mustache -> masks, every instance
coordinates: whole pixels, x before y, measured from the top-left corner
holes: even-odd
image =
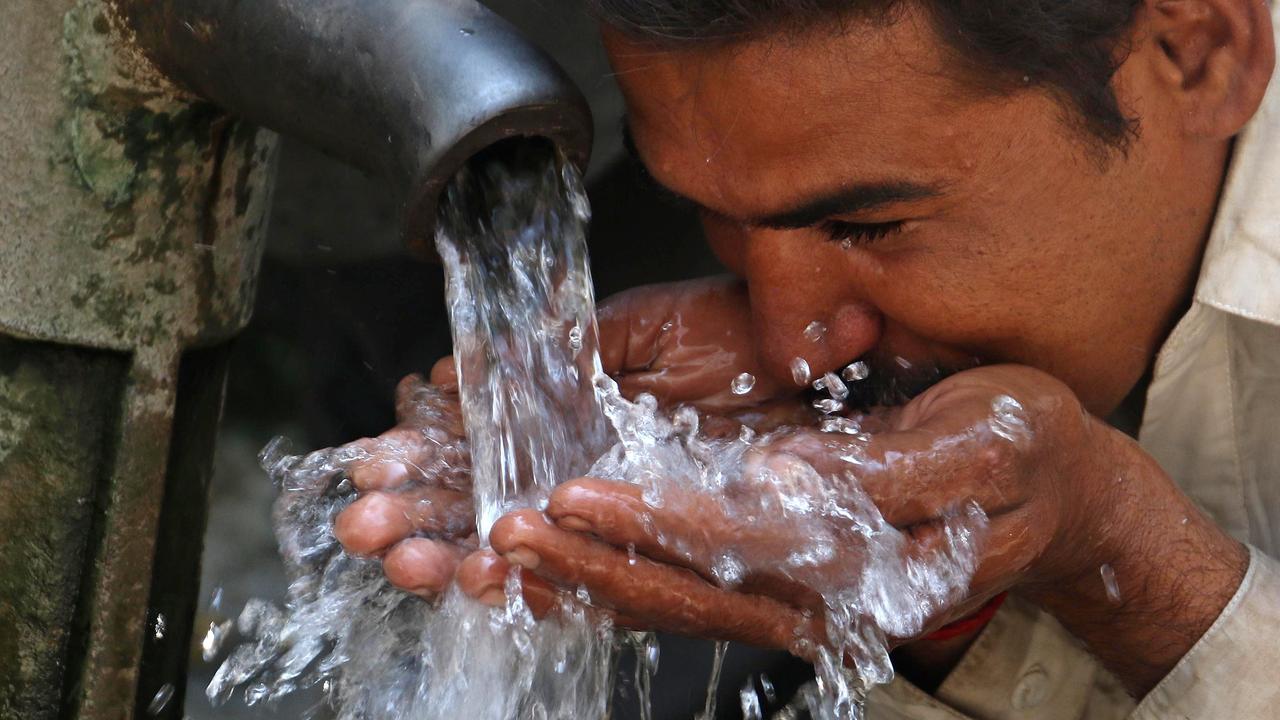
[[[951,376],[977,366],[977,361],[963,365],[916,364],[901,358],[867,357],[859,359],[870,369],[865,379],[845,382],[849,395],[843,402],[849,410],[867,411],[877,407],[894,407],[904,405],[930,388]],[[814,391],[815,397],[826,396],[826,392]]]

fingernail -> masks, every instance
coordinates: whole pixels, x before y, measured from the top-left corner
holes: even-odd
[[[592,530],[592,525],[586,520],[580,517],[572,515],[566,515],[557,520],[557,524],[564,529],[577,532],[588,532]]]
[[[505,554],[504,557],[509,563],[523,567],[530,570],[536,570],[540,563],[540,557],[534,552],[526,547],[518,547],[513,550]]]
[[[478,601],[486,606],[495,607],[501,607],[505,606],[507,601],[505,592],[501,589],[491,589],[480,595]]]

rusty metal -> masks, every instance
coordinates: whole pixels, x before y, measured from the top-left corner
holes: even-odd
[[[140,46],[167,75],[192,92],[258,124],[307,141],[360,168],[386,177],[400,195],[407,243],[419,251],[431,253],[437,196],[465,160],[489,145],[514,136],[540,136],[553,140],[570,160],[585,168],[593,134],[590,112],[579,90],[549,57],[525,40],[512,26],[473,0],[266,0],[115,0]]]

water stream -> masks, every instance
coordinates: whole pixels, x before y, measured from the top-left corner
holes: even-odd
[[[816,718],[856,718],[866,689],[891,677],[887,636],[911,637],[940,608],[962,596],[972,574],[984,519],[976,509],[964,509],[946,523],[940,547],[926,555],[908,553],[908,539],[886,523],[855,482],[865,458],[850,453],[845,469],[823,474],[793,457],[769,455],[789,431],[709,433],[693,408],[660,408],[651,396],[626,400],[601,368],[585,237],[589,208],[579,175],[542,145],[528,144],[517,150],[480,157],[458,176],[445,196],[437,245],[444,262],[466,440],[438,452],[440,459],[468,456],[481,543],[498,517],[515,508],[542,507],[555,484],[583,475],[637,483],[651,505],[679,511],[682,504],[706,499],[727,518],[803,541],[793,547],[765,552],[745,539],[717,549],[715,584],[732,589],[752,574],[776,576],[812,587],[825,604],[825,635],[803,649],[814,658],[819,682],[802,701]],[[263,451],[262,464],[280,488],[274,516],[281,549],[293,578],[285,608],[252,601],[236,621],[241,643],[226,659],[207,690],[211,700],[224,702],[239,687],[248,703],[268,702],[303,688],[320,687],[326,704],[343,720],[453,718],[473,720],[606,718],[619,647],[635,648],[642,717],[648,718],[647,697],[658,654],[652,635],[618,631],[589,606],[590,596],[568,593],[553,616],[536,621],[521,597],[518,576],[508,579],[506,608],[489,609],[452,590],[434,605],[388,584],[379,561],[347,555],[334,537],[333,520],[356,496],[343,470],[368,452],[354,446],[295,456],[277,441]],[[448,397],[426,393],[420,415],[444,414]],[[856,421],[849,419],[831,432],[856,435]],[[452,460],[435,470],[459,472]]]

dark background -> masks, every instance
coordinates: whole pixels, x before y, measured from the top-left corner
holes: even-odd
[[[393,423],[392,398],[395,383],[409,372],[423,372],[451,350],[440,268],[413,260],[400,248],[397,213],[383,184],[286,138],[282,143],[277,190],[254,320],[235,348],[213,488],[197,628],[185,712],[193,720],[215,718],[299,717],[312,701],[304,698],[277,708],[245,708],[239,695],[224,708],[211,709],[202,692],[221,658],[209,665],[200,661],[199,642],[210,622],[235,616],[249,597],[282,598],[285,582],[268,521],[273,488],[256,463],[256,452],[276,435],[288,436],[296,449],[332,446],[385,431]],[[622,103],[599,46],[593,22],[574,3],[531,0],[490,0],[487,4],[519,26],[561,62],[587,94],[596,117],[597,140],[587,181],[593,207],[591,251],[598,298],[639,284],[707,275],[722,271],[703,245],[695,217],[662,204],[639,180],[633,162],[623,154],[620,134]],[[711,661],[710,643],[664,636],[654,696],[655,718],[689,718],[701,710]],[[720,689],[719,717],[739,717],[738,690],[761,672],[767,672],[783,693],[801,679],[797,665],[786,657],[734,645],[729,652]],[[618,699],[615,717],[636,717],[633,698]],[[222,600],[216,609],[210,601],[218,589]]]

